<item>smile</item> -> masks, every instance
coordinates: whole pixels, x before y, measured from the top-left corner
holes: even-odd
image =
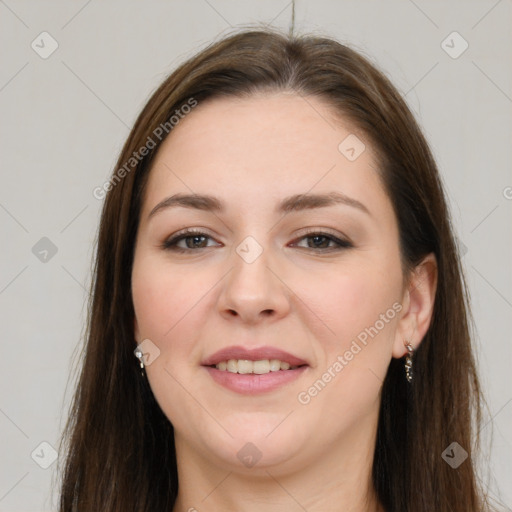
[[[293,370],[299,367],[297,366],[292,366],[287,362],[276,359],[267,360],[267,359],[254,361],[245,359],[228,359],[230,360],[220,362],[214,366],[218,369],[218,370],[241,374],[256,374],[260,375],[283,370]]]
[[[276,370],[258,374],[254,370],[254,364],[258,365],[261,361],[243,361],[242,366],[249,363],[253,366],[252,371],[244,373],[235,372],[228,369],[219,369],[215,366],[208,366],[204,367],[211,377],[216,383],[229,390],[242,395],[253,395],[271,392],[279,389],[299,378],[309,366],[306,365]],[[270,366],[271,361],[264,361],[264,364]],[[240,361],[232,360],[237,366]],[[283,363],[286,368],[289,363]],[[227,366],[231,361],[226,361]]]

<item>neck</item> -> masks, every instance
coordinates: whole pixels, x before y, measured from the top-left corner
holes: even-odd
[[[175,434],[179,484],[178,498],[172,512],[199,512],[203,510],[229,512],[241,511],[250,512],[288,512],[292,510],[314,512],[338,511],[349,512],[383,512],[373,489],[371,474],[374,448],[375,433],[360,429],[335,446],[330,446],[314,460],[294,471],[283,471],[278,467],[254,467],[248,472],[239,472],[236,468],[222,467],[195,450],[179,434]]]

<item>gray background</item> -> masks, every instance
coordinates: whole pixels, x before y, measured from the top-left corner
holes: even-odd
[[[0,81],[2,187],[0,197],[2,236],[0,291],[2,357],[0,365],[0,511],[55,511],[56,462],[45,469],[39,466],[51,463],[52,449],[42,441],[56,448],[74,383],[72,376],[83,327],[94,240],[102,204],[91,192],[108,178],[132,123],[151,92],[178,63],[233,27],[261,21],[288,29],[292,16],[292,3],[287,0],[261,1],[196,0],[190,1],[0,1],[2,58]],[[424,129],[439,164],[452,210],[454,226],[465,253],[463,260],[473,300],[481,374],[489,405],[488,423],[481,431],[485,441],[493,440],[489,460],[482,460],[492,487],[510,507],[512,500],[512,395],[511,378],[512,278],[511,67],[512,57],[511,0],[431,2],[421,1],[297,1],[295,5],[295,31],[330,35],[355,47],[376,62],[402,91]],[[59,43],[56,51],[44,60],[31,46],[34,40],[39,52],[51,49],[49,36],[38,36],[45,30]],[[464,53],[453,58],[464,46],[459,36],[447,38],[455,30],[470,45]],[[43,236],[51,240],[58,252],[43,252],[49,241],[38,242]]]

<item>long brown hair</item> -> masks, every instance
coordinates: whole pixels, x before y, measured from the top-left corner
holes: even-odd
[[[134,354],[134,312],[130,288],[134,248],[142,197],[154,156],[165,137],[154,137],[170,118],[193,98],[197,103],[220,96],[248,97],[258,91],[291,91],[306,97],[312,95],[327,101],[334,111],[363,133],[379,156],[379,172],[391,200],[398,221],[401,256],[405,275],[431,251],[438,262],[438,283],[431,325],[414,357],[415,380],[410,386],[403,377],[403,361],[392,359],[383,387],[373,467],[373,481],[379,500],[387,511],[442,512],[468,512],[484,510],[485,499],[478,489],[473,453],[478,439],[476,428],[481,420],[480,389],[472,352],[469,300],[440,177],[429,146],[404,100],[382,72],[356,51],[329,38],[316,36],[287,36],[272,29],[244,29],[215,42],[175,70],[154,93],[139,116],[123,148],[106,193],[100,225],[82,370],[60,448],[67,453],[60,499],[60,512],[86,512],[169,511],[175,503],[178,487],[173,428],[157,404],[146,380],[141,378]],[[456,470],[444,461],[441,455],[454,440],[470,455]],[[130,160],[151,138],[153,147],[135,162]]]

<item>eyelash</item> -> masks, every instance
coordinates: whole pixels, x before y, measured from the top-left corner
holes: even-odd
[[[186,248],[178,247],[177,243],[188,238],[198,237],[196,236],[204,237],[211,239],[209,235],[199,230],[188,229],[164,241],[160,248],[166,250],[181,253],[187,253],[201,249],[205,249],[212,246],[193,248]],[[302,235],[298,240],[317,237],[325,238],[330,242],[338,243],[338,247],[319,248],[305,247],[301,248],[324,253],[336,251],[355,247],[351,242],[339,238],[330,233],[316,230],[311,230]]]

